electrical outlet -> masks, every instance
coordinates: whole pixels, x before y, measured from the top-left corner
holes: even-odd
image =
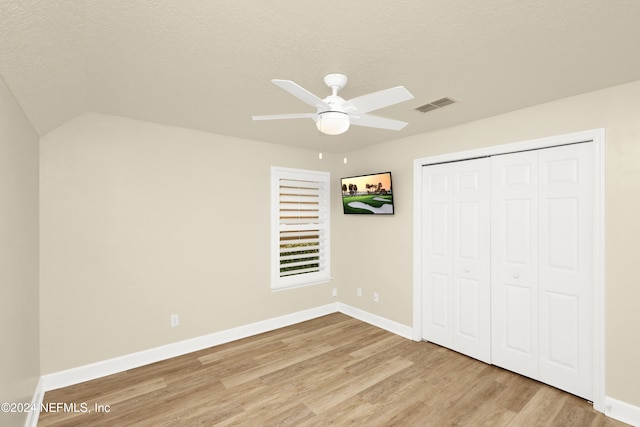
[[[179,316],[178,314],[174,314],[170,316],[170,322],[172,327],[177,327],[179,324]]]
[[[358,297],[362,297],[362,290],[361,288],[357,288],[357,295]]]
[[[373,293],[373,298],[374,302],[379,302],[379,294],[376,292]]]
[[[332,291],[332,295],[334,298],[337,297],[337,288],[333,288]]]

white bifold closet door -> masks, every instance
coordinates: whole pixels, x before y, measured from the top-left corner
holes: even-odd
[[[593,329],[593,199],[594,171],[592,146],[588,142],[563,146],[427,166],[423,167],[422,296],[422,338],[478,359],[533,378],[587,399],[592,399]]]
[[[423,178],[423,211],[425,215],[423,238],[424,257],[423,264],[423,308],[422,333],[424,339],[439,344],[488,363],[491,361],[490,284],[490,197],[490,163],[488,157],[425,167]]]
[[[594,172],[592,150],[588,143],[570,145],[492,157],[491,247],[492,279],[492,360],[494,364],[541,381],[587,399],[592,399],[593,221],[593,198]]]

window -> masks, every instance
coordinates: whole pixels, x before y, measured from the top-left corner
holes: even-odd
[[[330,279],[330,259],[329,196],[330,176],[327,172],[271,167],[271,232],[271,262],[272,274],[271,289],[276,290],[325,282]]]

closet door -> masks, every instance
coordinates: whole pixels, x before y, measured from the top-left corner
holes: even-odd
[[[423,267],[423,338],[486,362],[491,361],[490,310],[490,295],[489,184],[489,159],[483,158],[426,167],[423,175],[425,226],[423,245],[425,256]]]
[[[492,360],[494,364],[529,377],[537,378],[539,373],[538,364],[538,310],[538,179],[537,152],[531,151],[492,157],[491,220],[491,262],[492,276],[491,281],[492,317]]]
[[[591,145],[584,143],[492,157],[492,288],[492,359],[494,364],[541,381],[587,399],[592,399],[592,372],[593,246],[593,162]]]
[[[540,380],[587,399],[592,399],[592,353],[593,269],[593,177],[593,157],[590,144],[581,143],[567,146],[539,150],[539,282],[540,304]]]

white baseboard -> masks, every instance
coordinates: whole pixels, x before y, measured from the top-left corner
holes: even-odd
[[[42,395],[48,391],[88,381],[139,367],[174,357],[277,329],[336,312],[340,312],[408,339],[412,338],[412,328],[393,321],[341,303],[334,303],[250,324],[142,351],[42,376],[39,385]]]
[[[334,303],[326,305],[230,329],[138,352],[70,369],[42,376],[41,379],[43,391],[48,391],[72,385],[121,372],[178,356],[262,333],[333,313],[338,311],[338,306]]]
[[[43,388],[43,381],[42,376],[39,380],[31,402],[32,408],[37,408],[38,410],[34,410],[29,412],[25,423],[25,427],[36,427],[38,422],[40,411],[41,405],[43,401],[45,391]]]
[[[607,416],[626,423],[636,427],[640,427],[640,407],[606,396],[605,399],[604,412]]]
[[[388,319],[365,311],[342,303],[338,303],[338,311],[357,319],[393,333],[408,339],[413,339],[413,328]]]

